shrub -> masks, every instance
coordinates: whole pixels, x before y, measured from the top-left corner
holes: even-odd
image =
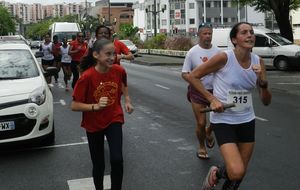
[[[164,43],[166,39],[167,38],[165,34],[158,34],[158,35],[149,39],[144,42],[143,47],[145,49],[163,49],[164,47]]]
[[[177,36],[175,37],[170,37],[166,39],[164,48],[166,49],[175,50],[187,51],[194,45],[191,39],[192,38],[181,36]]]

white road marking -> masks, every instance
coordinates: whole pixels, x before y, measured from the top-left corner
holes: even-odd
[[[286,85],[300,85],[300,83],[277,83],[275,84]]]
[[[60,98],[59,102],[53,102],[53,104],[61,104],[63,106],[67,105],[66,104],[65,100],[61,99]]]
[[[67,182],[69,187],[69,190],[95,190],[94,184],[93,182],[93,178],[83,178],[81,179],[68,180]],[[107,190],[111,188],[111,186],[110,175],[105,175],[104,178],[104,190]]]
[[[155,86],[165,89],[169,90],[170,88],[164,86],[159,84],[155,84]]]
[[[62,144],[47,146],[39,147],[31,148],[34,149],[49,149],[63,147],[74,146],[88,144],[88,142],[80,142],[76,143],[72,143]]]
[[[66,104],[65,100],[61,99],[60,100],[61,105],[65,106]]]
[[[262,121],[269,121],[267,119],[256,116],[256,119]]]

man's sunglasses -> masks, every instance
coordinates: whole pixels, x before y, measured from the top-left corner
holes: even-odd
[[[210,23],[201,23],[198,28],[198,29],[205,28],[213,28],[212,24]]]

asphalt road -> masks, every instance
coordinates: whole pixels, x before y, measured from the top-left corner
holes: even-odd
[[[180,77],[181,66],[146,66],[134,63],[122,63],[128,74],[129,91],[136,111],[131,115],[125,114],[126,122],[124,126],[124,150],[125,168],[123,190],[199,190],[202,181],[210,165],[215,164],[221,164],[222,160],[216,147],[208,152],[212,159],[206,161],[200,160],[196,157],[197,143],[194,132],[195,121],[191,108],[185,97],[186,89],[186,84]],[[81,113],[70,111],[69,107],[71,100],[71,92],[66,92],[63,85],[61,71],[59,82],[52,87],[54,101],[56,137],[55,146],[16,150],[0,151],[0,190],[80,190],[93,190],[87,187],[91,184],[91,163],[84,130],[80,128]],[[256,94],[253,96],[257,119],[256,138],[256,148],[246,177],[240,189],[247,190],[260,189],[269,190],[300,189],[300,183],[298,177],[300,154],[299,148],[300,124],[299,116],[300,108],[300,86],[299,82],[300,72],[290,72],[268,71],[268,76],[273,96],[272,104],[266,108],[259,102]],[[108,163],[108,150],[106,146],[106,162]],[[107,164],[106,176],[109,172],[109,164]],[[161,57],[160,59],[170,59]]]

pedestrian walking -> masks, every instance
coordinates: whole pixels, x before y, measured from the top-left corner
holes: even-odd
[[[41,45],[39,50],[43,52],[43,56],[41,60],[42,66],[42,67],[45,71],[49,66],[53,66],[54,62],[53,48],[53,44],[50,39],[50,35],[48,34],[47,33],[44,37],[44,41]],[[51,82],[51,76],[47,77],[46,76],[46,80],[49,85]]]
[[[122,59],[131,60],[135,59],[133,55],[124,43],[117,39],[112,39],[111,31],[109,27],[102,25],[101,25],[97,27],[95,33],[96,33],[96,37],[98,40],[101,39],[105,39],[112,40],[114,44],[115,50],[115,57],[114,64],[119,64],[120,66],[120,60]]]
[[[188,88],[187,97],[191,105],[197,122],[196,129],[196,134],[199,144],[197,152],[197,157],[201,159],[209,159],[205,145],[205,140],[207,148],[212,148],[215,143],[214,138],[212,134],[212,130],[210,125],[206,126],[207,121],[206,117],[206,113],[201,113],[200,110],[210,105],[209,103],[202,94],[197,91],[193,86],[189,85]],[[213,33],[212,25],[210,24],[204,23],[199,25],[198,31],[199,43],[191,48],[187,53],[184,62],[182,70],[182,78],[187,81],[187,77],[189,73],[199,65],[200,65],[207,61],[219,52],[219,49],[211,44],[212,37]],[[213,75],[211,74],[201,78],[201,80],[208,91],[212,92],[213,87],[212,86]]]
[[[69,50],[69,54],[71,55],[72,59],[71,64],[71,68],[73,76],[72,87],[74,89],[76,83],[79,77],[78,65],[80,64],[81,59],[86,53],[88,49],[88,47],[87,43],[85,43],[84,39],[83,34],[82,32],[78,32],[77,35],[76,40],[71,42]]]
[[[114,44],[109,40],[104,39],[100,40],[97,40],[89,50],[88,55],[83,58],[79,67],[82,74],[75,86],[73,94],[73,100],[70,108],[74,111],[79,111],[83,112],[81,127],[85,128],[88,140],[91,158],[93,165],[93,179],[96,190],[103,190],[103,181],[105,168],[104,149],[104,136],[106,136],[109,146],[111,170],[111,190],[121,190],[123,175],[122,131],[122,125],[124,122],[124,116],[121,104],[121,97],[123,93],[125,104],[125,111],[128,113],[133,113],[133,107],[129,95],[121,92],[124,84],[127,89],[127,75],[125,69],[117,64],[113,64],[114,58]]]
[[[63,43],[61,47],[60,46],[61,62],[62,66],[64,75],[65,89],[67,91],[69,91],[69,87],[68,82],[70,79],[72,75],[71,64],[72,59],[70,55],[69,54],[69,50],[70,46],[66,37],[63,38]]]
[[[220,179],[226,179],[221,190],[237,190],[246,173],[249,162],[253,151],[255,139],[255,116],[252,101],[252,91],[257,87],[261,101],[265,105],[271,104],[271,94],[268,88],[268,83],[266,79],[265,65],[262,59],[251,51],[255,43],[255,38],[252,26],[246,22],[240,22],[233,26],[230,32],[230,39],[234,46],[234,49],[220,53],[213,57],[205,63],[193,70],[186,79],[210,102],[210,106],[213,111],[210,115],[210,121],[218,143],[221,154],[224,160],[224,166],[212,166],[209,171],[203,183],[202,189],[205,190],[213,189],[217,184]],[[198,80],[211,73],[214,73],[213,94],[206,90],[202,81]],[[224,104],[234,103],[236,107],[224,109]]]

